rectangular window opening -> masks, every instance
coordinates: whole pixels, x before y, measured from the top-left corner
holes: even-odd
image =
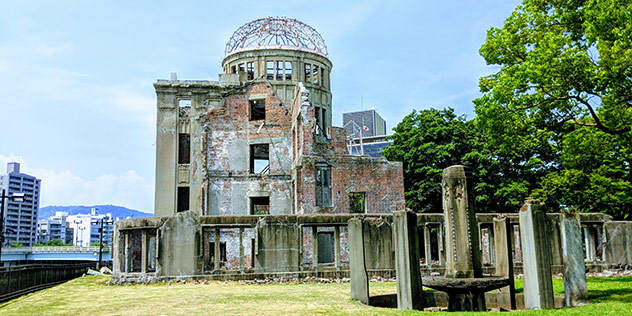
[[[331,167],[316,167],[316,202],[317,206],[331,206]]]
[[[319,67],[315,65],[314,64],[312,69],[313,77],[313,84],[318,85],[320,81],[319,78]]]
[[[181,212],[189,210],[189,187],[178,187],[177,196],[177,212]]]
[[[250,120],[264,120],[265,118],[265,101],[263,100],[251,100],[249,101],[250,105]]]
[[[178,151],[178,163],[181,164],[189,164],[190,162],[190,134],[186,133],[181,133],[179,134]]]
[[[284,62],[282,61],[277,61],[276,64],[276,80],[284,80]]]
[[[252,62],[248,62],[247,64],[247,68],[248,80],[253,80],[254,78],[254,63]]]
[[[236,74],[237,73],[237,69],[235,65],[234,64],[231,68],[231,72],[232,74]]]
[[[274,78],[274,62],[272,61],[267,61],[266,64],[266,79],[269,80],[273,80]]]
[[[251,206],[250,214],[253,215],[269,215],[269,197],[265,196],[267,197],[252,197],[250,198]]]
[[[365,213],[366,211],[366,199],[365,192],[351,192],[350,194],[349,192],[350,209],[350,213]]]
[[[211,271],[216,269],[216,267],[214,267],[215,259],[215,242],[211,240],[209,247],[209,266],[211,267]],[[220,268],[225,265],[227,260],[226,247],[226,242],[221,242],[221,240],[219,244],[220,252]]]
[[[269,162],[269,144],[254,144],[250,146],[250,173],[261,174],[269,174],[270,169]]]
[[[290,61],[285,61],[285,79],[288,80],[292,80],[292,62]]]
[[[147,259],[147,271],[150,272],[155,272],[156,266],[156,236],[155,232],[152,232],[147,234],[147,251],[146,255]]]
[[[238,65],[238,69],[240,72],[244,72],[245,71],[245,67],[244,63],[242,63]]]
[[[304,67],[305,70],[304,71],[305,82],[308,83],[312,82],[311,81],[311,76],[312,78],[311,71],[311,64],[305,64]]]
[[[181,108],[187,107],[191,107],[191,99],[179,99],[178,102],[178,107]]]
[[[334,263],[334,239],[333,232],[317,232],[318,244],[318,264],[329,264]]]

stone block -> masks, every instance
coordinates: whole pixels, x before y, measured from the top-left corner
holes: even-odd
[[[549,228],[550,224],[543,209],[539,201],[528,199],[520,211],[520,220],[521,240],[523,257],[525,309],[549,309],[554,308],[554,304],[551,267],[552,262],[550,244]]]
[[[408,309],[423,310],[422,297],[422,285],[419,261],[419,245],[417,227],[417,219],[415,213],[406,211],[398,211],[393,214],[393,237],[395,253],[395,264],[397,280],[397,304],[399,309]]]
[[[582,234],[580,221],[578,215],[574,213],[561,214],[560,218],[561,234],[564,263],[565,268],[564,273],[565,305],[568,307],[579,306],[587,304],[587,294],[588,296],[586,281],[584,257],[582,247]]]
[[[351,294],[351,299],[356,299],[365,304],[369,304],[369,284],[365,260],[364,234],[363,229],[363,221],[359,218],[351,218],[348,222],[348,241],[350,256],[350,272]]]
[[[159,243],[159,247],[157,265],[157,276],[191,276],[201,273],[203,265],[203,260],[200,251],[201,227],[198,213],[194,211],[187,211],[174,214],[174,215],[167,218],[163,225],[158,229]]]

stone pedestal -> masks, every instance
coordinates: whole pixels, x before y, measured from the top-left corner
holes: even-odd
[[[482,277],[481,253],[479,237],[474,205],[473,196],[469,191],[468,184],[469,186],[467,167],[456,165],[444,169],[442,182],[443,194],[443,205],[445,225],[445,234],[446,254],[445,277],[468,278]]]
[[[524,297],[526,309],[549,309],[554,308],[554,303],[552,283],[550,237],[548,234],[548,224],[545,212],[542,209],[539,201],[528,199],[520,211],[520,223],[523,258],[524,282]]]
[[[410,309],[423,310],[422,297],[422,286],[419,259],[419,245],[417,227],[417,218],[414,212],[398,211],[393,214],[393,238],[395,253],[395,261],[397,281],[397,305],[399,309]]]
[[[500,292],[508,294],[510,298],[510,309],[516,309],[514,274],[512,252],[511,244],[512,240],[512,229],[509,218],[505,217],[500,218],[493,218],[494,246],[496,254],[496,270],[495,275],[505,277],[509,279],[509,285],[499,289]]]
[[[350,255],[350,272],[351,294],[351,299],[356,299],[365,304],[369,304],[369,284],[365,260],[363,223],[361,219],[353,218],[348,221],[348,243]]]
[[[587,289],[584,257],[582,249],[582,234],[580,222],[578,214],[574,213],[568,214],[561,214],[561,218],[560,223],[563,255],[565,268],[564,273],[565,305],[568,307],[579,306],[587,304]]]

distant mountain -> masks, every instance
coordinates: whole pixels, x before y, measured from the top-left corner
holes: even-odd
[[[83,214],[90,214],[92,208],[97,207],[98,209],[98,214],[104,214],[111,213],[113,218],[116,219],[117,217],[123,219],[128,218],[152,217],[153,214],[141,212],[139,211],[120,206],[110,205],[97,205],[93,206],[48,206],[39,208],[38,219],[47,219],[51,216],[55,215],[56,212],[66,212],[70,215]]]

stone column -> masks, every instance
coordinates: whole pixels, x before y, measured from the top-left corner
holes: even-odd
[[[336,270],[339,270],[340,268],[340,227],[338,226],[334,226],[334,261]]]
[[[312,226],[311,233],[312,231],[312,262],[313,270],[317,272],[318,266],[318,227],[316,226]]]
[[[243,228],[239,228],[239,266],[240,272],[244,272],[244,264],[245,266],[244,259],[244,253],[243,236],[244,230]]]
[[[469,193],[468,182],[469,173],[466,166],[455,165],[444,169],[443,174],[442,186],[444,194],[443,204],[446,235],[446,277],[467,278],[482,277],[482,272],[480,242],[478,228],[473,200],[473,194]]]
[[[568,307],[579,306],[587,304],[587,289],[584,257],[582,249],[582,236],[580,220],[578,213],[562,213],[560,222],[563,256],[565,269],[564,274],[565,304]]]
[[[363,224],[361,219],[357,218],[351,218],[348,222],[348,239],[350,267],[351,298],[359,300],[361,303],[368,304],[369,300],[369,281],[365,262],[364,239]]]
[[[550,237],[547,233],[549,224],[544,211],[541,207],[541,202],[528,198],[520,211],[520,220],[521,240],[523,255],[524,285],[524,297],[526,309],[547,309],[554,308],[554,301],[552,283]]]
[[[444,265],[446,261],[445,253],[444,238],[444,231],[443,224],[439,224],[437,240],[438,242],[439,264]]]
[[[397,283],[397,305],[399,309],[410,309],[423,310],[422,293],[422,285],[419,261],[419,246],[417,226],[417,217],[415,213],[406,211],[398,211],[393,214],[393,238],[395,253],[395,260]]]
[[[214,270],[219,271],[220,271],[221,248],[220,247],[220,231],[219,227],[215,227],[214,232]]]
[[[513,233],[509,218],[505,217],[493,218],[494,243],[496,263],[496,270],[495,275],[509,278],[509,285],[498,290],[502,293],[509,295],[509,304],[511,309],[516,309],[514,274],[511,243],[512,241],[512,233]]]
[[[432,267],[431,248],[432,247],[431,243],[430,230],[430,226],[427,224],[423,224],[425,225],[422,225],[424,237],[424,241],[425,259],[427,267],[430,268]]]

